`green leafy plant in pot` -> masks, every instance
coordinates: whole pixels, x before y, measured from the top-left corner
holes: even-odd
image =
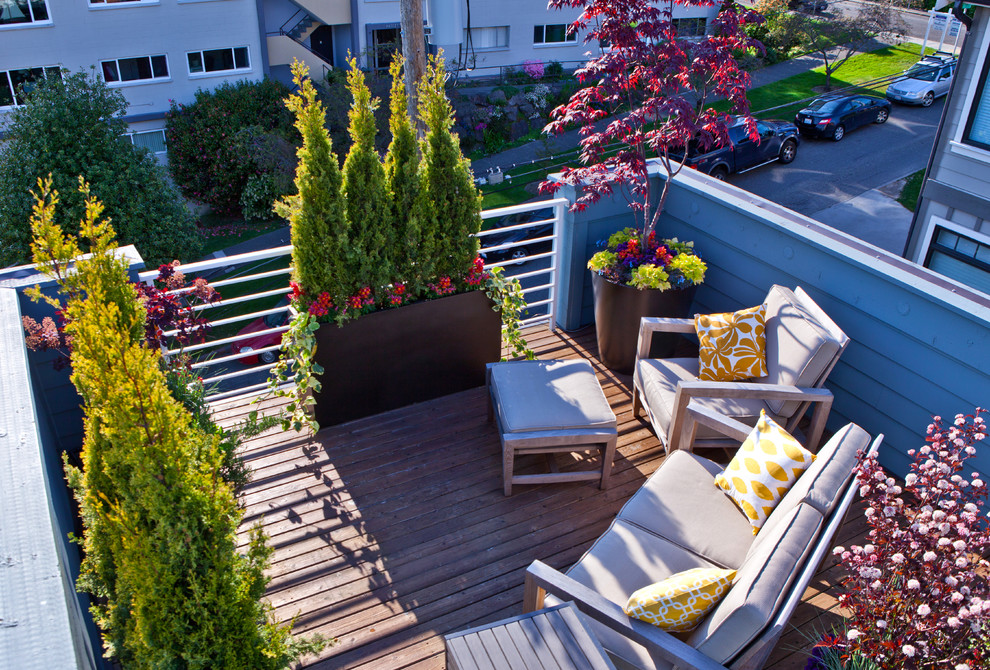
[[[273,371],[271,386],[278,396],[289,379],[295,382],[285,427],[330,425],[481,385],[485,364],[500,358],[502,325],[510,350],[531,356],[519,331],[518,283],[482,266],[475,234],[480,228],[480,196],[454,136],[452,108],[444,93],[445,74],[441,59],[434,58],[419,85],[419,113],[427,132],[418,143],[408,114],[399,58],[393,62],[390,124],[393,140],[383,160],[375,150],[374,100],[353,60],[347,78],[353,101],[349,116],[352,144],[341,170],[325,126],[325,113],[303,65],[293,65],[298,92],[287,101],[303,139],[296,176],[297,194],[277,203],[277,210],[291,222],[293,279],[290,298],[295,315],[283,340],[283,356]]]
[[[566,184],[577,187],[579,194],[571,209],[578,212],[619,190],[627,199],[639,229],[620,231],[591,262],[601,360],[617,372],[632,373],[640,316],[686,316],[691,297],[682,294],[703,281],[704,265],[685,243],[661,239],[654,234],[668,195],[670,183],[685,166],[690,152],[728,144],[729,114],[705,107],[715,97],[725,98],[754,141],[758,140],[755,121],[748,113],[747,88],[750,76],[739,68],[732,55],[761,45],[744,34],[742,25],[761,21],[761,16],[730,1],[721,2],[707,35],[679,37],[673,15],[673,0],[656,3],[646,0],[550,0],[549,7],[582,10],[568,30],[585,32],[586,42],[610,44],[575,73],[583,88],[553,111],[545,132],[558,133],[582,125],[580,167],[565,168],[554,179],[541,183],[541,192],[553,194]],[[711,5],[704,0],[679,0],[678,5],[689,7]],[[601,307],[602,301],[620,300],[614,307]],[[658,169],[664,180],[650,179]],[[646,293],[669,294],[664,297],[648,297]]]

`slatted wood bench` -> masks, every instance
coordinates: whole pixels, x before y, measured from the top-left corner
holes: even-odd
[[[588,632],[576,607],[570,602],[488,625],[445,636],[447,670],[539,670],[543,669],[578,670],[615,670],[598,641]]]

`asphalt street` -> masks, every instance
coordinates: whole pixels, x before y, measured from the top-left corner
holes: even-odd
[[[931,151],[945,98],[928,108],[894,105],[889,119],[885,124],[864,126],[850,133],[840,142],[802,138],[794,163],[787,165],[772,164],[729,178],[730,183],[801,213],[813,217],[820,211],[907,176],[925,167]]]

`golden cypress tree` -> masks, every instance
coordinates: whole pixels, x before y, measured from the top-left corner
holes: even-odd
[[[390,66],[392,81],[390,103],[390,129],[392,137],[384,162],[386,182],[392,203],[391,212],[392,218],[387,248],[390,252],[396,280],[417,282],[416,266],[422,262],[418,251],[420,247],[419,219],[416,213],[416,204],[420,186],[418,150],[416,136],[408,111],[408,100],[402,75],[403,63],[402,58],[394,57]]]

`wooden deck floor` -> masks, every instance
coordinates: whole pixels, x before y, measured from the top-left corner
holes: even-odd
[[[241,497],[245,508],[244,539],[250,525],[261,523],[274,549],[267,594],[279,619],[295,618],[295,633],[317,632],[337,638],[337,644],[303,663],[304,668],[381,670],[445,668],[443,635],[521,613],[524,568],[536,558],[562,570],[577,560],[609,523],[624,503],[663,460],[662,448],[646,422],[632,418],[630,378],[611,373],[597,361],[593,326],[573,334],[531,330],[528,339],[540,358],[588,358],[593,364],[619,422],[619,441],[610,490],[602,491],[590,482],[518,487],[511,498],[502,496],[500,444],[494,427],[486,421],[486,394],[481,388],[319,431],[315,437],[272,431],[246,443],[243,454],[253,474]],[[798,649],[834,618],[835,599],[825,591],[836,581],[830,558],[791,622],[803,631],[793,630],[783,639],[767,667],[776,670],[801,670],[807,657]],[[216,407],[219,420],[232,422],[252,408],[233,402]],[[848,523],[839,542],[846,543],[863,529]]]

